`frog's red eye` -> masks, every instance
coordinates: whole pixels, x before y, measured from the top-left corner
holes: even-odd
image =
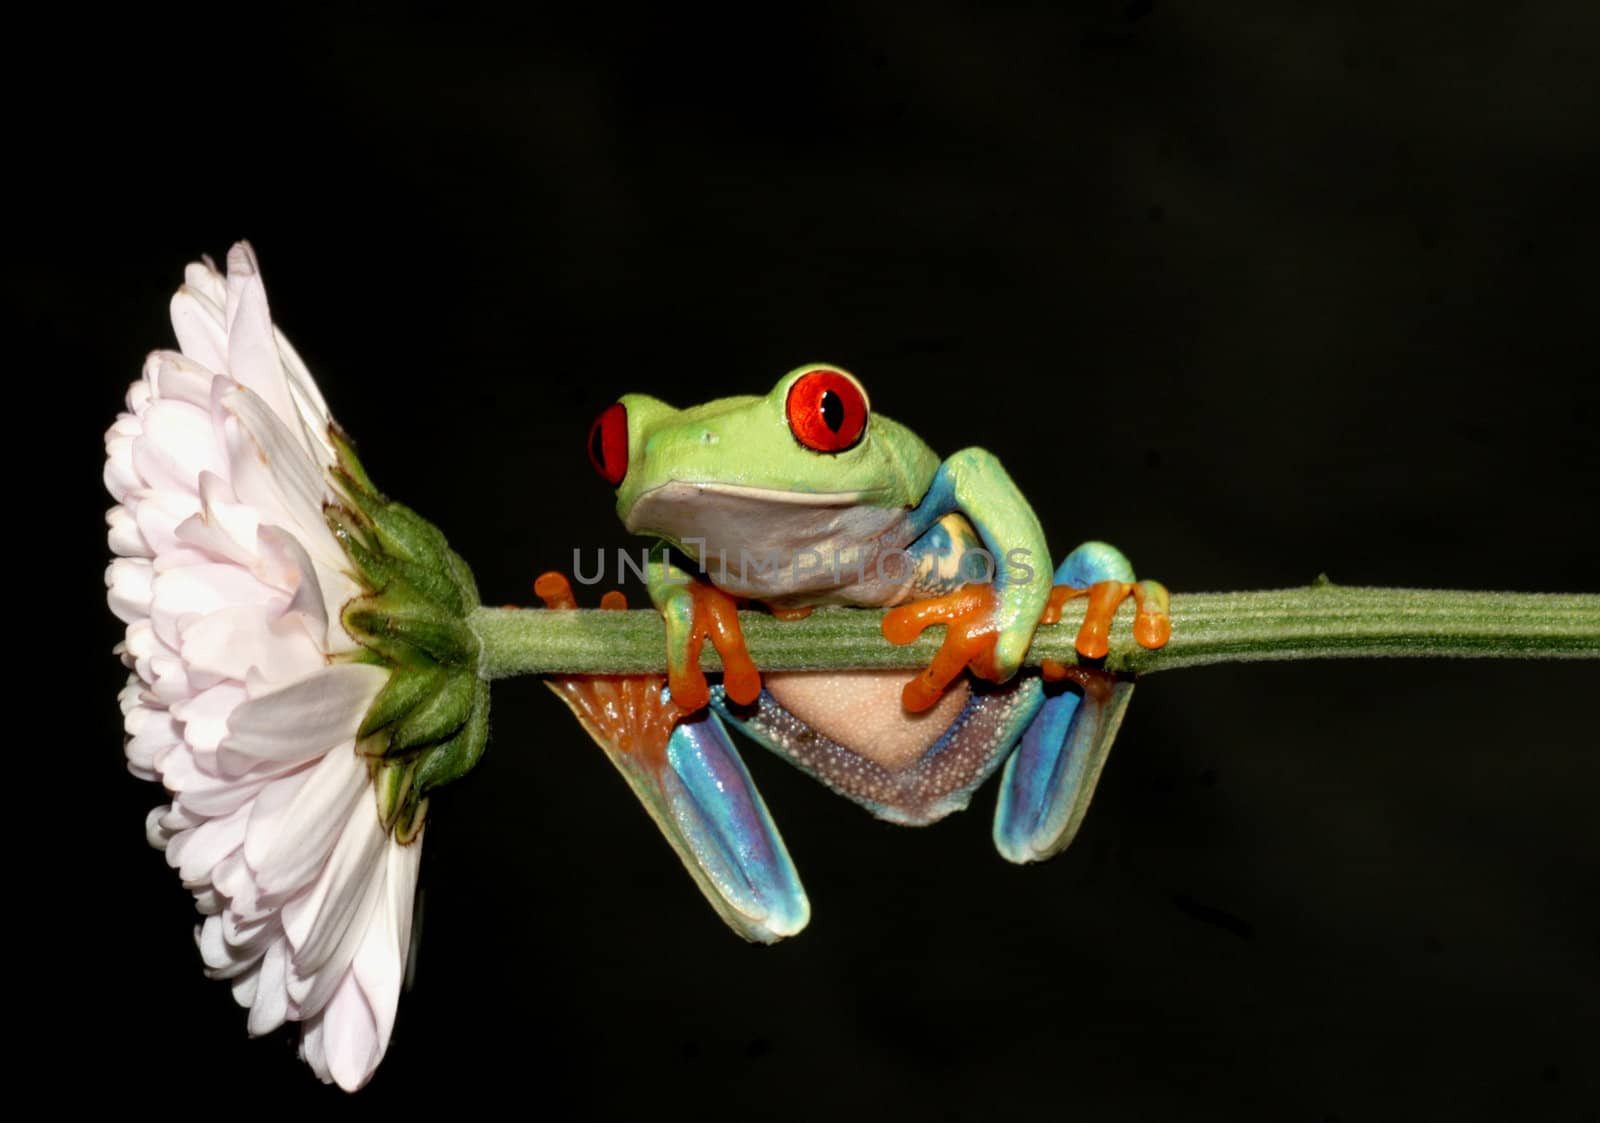
[[[606,408],[593,423],[588,437],[588,455],[596,471],[613,487],[620,485],[626,474],[628,457],[628,432],[626,407],[619,401]]]
[[[835,370],[817,369],[805,373],[792,384],[787,399],[788,423],[794,435],[803,445],[816,451],[832,453],[844,451],[857,444],[864,433],[868,417],[868,403],[863,389],[851,376]]]

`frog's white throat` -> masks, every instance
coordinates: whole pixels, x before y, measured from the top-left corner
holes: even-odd
[[[702,575],[729,592],[754,599],[879,604],[893,601],[906,582],[875,579],[873,561],[884,551],[904,548],[908,541],[907,508],[876,505],[886,494],[872,491],[805,492],[727,484],[671,481],[640,495],[625,520],[630,532],[657,535],[679,544],[700,562]]]

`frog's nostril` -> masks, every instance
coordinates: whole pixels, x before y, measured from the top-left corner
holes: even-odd
[[[720,439],[714,431],[707,429],[702,432],[700,439],[702,444],[709,445],[713,445],[718,443]]]

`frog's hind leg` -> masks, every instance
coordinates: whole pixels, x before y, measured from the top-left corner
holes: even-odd
[[[992,835],[998,850],[1009,862],[1024,863],[1044,860],[1060,852],[1071,842],[1081,823],[1131,695],[1134,683],[1095,668],[1046,666],[1046,699],[1004,767]],[[1056,584],[1077,589],[1102,588],[1109,582],[1133,585],[1133,569],[1124,556],[1108,544],[1090,542],[1075,549],[1055,571]]]
[[[801,931],[809,920],[809,902],[779,832],[720,719],[707,709],[691,715],[673,703],[662,675],[575,675],[548,677],[547,684],[570,708],[628,783],[712,906],[730,927],[749,940],[768,944]],[[575,608],[569,584],[560,574],[542,575],[535,589],[550,609]],[[607,593],[603,608],[626,608],[621,593]]]

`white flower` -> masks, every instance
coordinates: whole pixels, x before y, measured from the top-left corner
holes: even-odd
[[[128,626],[119,652],[132,673],[122,696],[130,770],[166,786],[172,801],[150,813],[146,832],[197,898],[199,951],[210,977],[228,979],[255,1036],[289,1021],[302,1023],[300,1053],[321,1078],[353,1091],[370,1079],[390,1040],[409,944],[421,838],[401,846],[381,824],[367,760],[355,750],[356,731],[390,672],[340,657],[358,649],[340,623],[340,606],[364,592],[324,518],[324,503],[337,499],[327,475],[335,460],[326,405],[304,364],[272,323],[254,255],[243,243],[229,252],[226,279],[208,263],[190,265],[170,308],[181,351],[152,353],[106,440],[105,483],[118,504],[107,513],[114,559],[107,573],[110,607]]]

